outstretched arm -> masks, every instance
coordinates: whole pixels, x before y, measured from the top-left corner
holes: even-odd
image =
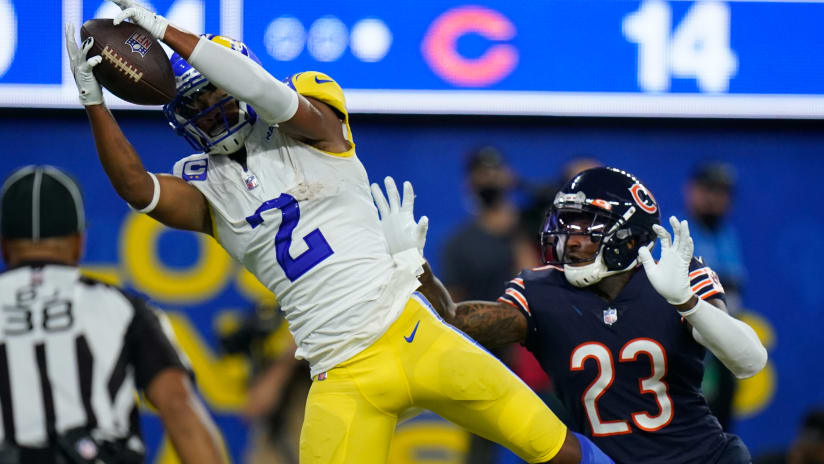
[[[264,120],[272,124],[282,124],[282,128],[325,151],[344,152],[350,148],[349,142],[344,137],[338,117],[327,105],[319,101],[303,97],[271,75],[257,63],[226,47],[178,28],[159,15],[150,12],[134,0],[111,0],[124,10],[114,19],[115,25],[127,18],[149,31],[158,39],[163,41],[218,87],[238,99],[251,104]]]
[[[457,304],[453,325],[463,331],[487,348],[494,348],[513,343],[522,343],[526,341],[527,329],[527,321],[523,313],[507,303],[483,301],[465,301]]]
[[[146,171],[138,155],[103,102],[102,89],[91,71],[102,59],[98,56],[87,59],[87,54],[93,44],[92,37],[83,42],[82,49],[76,43],[74,28],[68,24],[65,31],[67,49],[71,67],[78,89],[80,101],[86,108],[101,163],[115,189],[122,198],[135,208],[149,210],[152,217],[172,227],[210,233],[211,225],[205,197],[195,188],[178,179],[166,176],[154,177]]]
[[[432,272],[427,262],[424,266],[424,274],[418,279],[422,282],[419,290],[430,302],[444,320],[464,332],[487,348],[494,348],[512,343],[523,343],[526,339],[528,325],[525,315],[509,304],[501,302],[479,301],[469,301],[454,303],[446,289],[440,281]]]

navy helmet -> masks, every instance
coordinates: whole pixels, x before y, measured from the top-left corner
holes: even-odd
[[[641,246],[650,246],[657,237],[651,226],[660,223],[660,213],[658,204],[653,195],[638,178],[625,171],[610,167],[598,167],[580,172],[558,192],[547,214],[541,233],[542,260],[545,264],[568,265],[602,260],[608,273],[624,271],[634,264]],[[567,256],[567,241],[570,235],[588,235],[594,243],[599,243],[598,252],[592,257],[580,261]]]

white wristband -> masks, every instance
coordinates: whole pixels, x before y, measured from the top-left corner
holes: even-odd
[[[151,202],[145,207],[141,209],[134,208],[131,204],[129,206],[138,213],[145,214],[152,212],[156,207],[159,201],[160,195],[160,187],[159,182],[155,174],[148,172],[146,173],[152,178],[154,188],[153,195]]]
[[[678,311],[679,315],[683,316],[681,317],[686,317],[691,315],[697,311],[703,305],[699,304],[703,301],[700,297],[695,296],[698,300],[698,302],[691,308],[685,311]],[[685,302],[690,300],[688,299],[689,300],[685,300]]]

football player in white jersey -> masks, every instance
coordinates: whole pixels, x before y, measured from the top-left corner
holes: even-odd
[[[221,36],[197,36],[181,30],[131,0],[112,0],[124,10],[115,19],[115,24],[129,18],[176,51],[171,62],[177,79],[178,96],[163,109],[173,128],[200,152],[175,163],[174,176],[147,173],[139,157],[103,103],[101,90],[91,71],[101,58],[86,56],[92,42],[77,46],[72,29],[68,27],[66,41],[81,101],[86,107],[101,162],[118,194],[134,208],[171,227],[210,234],[278,297],[298,347],[297,356],[309,360],[314,381],[309,395],[301,439],[301,463],[384,463],[399,413],[416,406],[429,409],[479,434],[505,445],[530,462],[579,463],[609,462],[584,438],[571,433],[531,391],[494,358],[440,319],[425,299],[416,292],[427,221],[409,222],[417,238],[390,249],[371,197],[367,175],[355,152],[342,90],[334,80],[318,72],[298,73],[281,83],[264,70],[243,43]],[[406,208],[401,208],[399,194],[391,195],[392,212],[383,216],[384,224],[411,211],[411,184],[405,192]]]

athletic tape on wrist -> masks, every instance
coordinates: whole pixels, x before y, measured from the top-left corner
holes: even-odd
[[[159,182],[155,174],[148,172],[147,173],[152,179],[154,188],[153,195],[151,202],[145,207],[139,210],[135,208],[130,205],[129,206],[138,213],[145,214],[152,212],[156,207],[159,201],[160,195],[160,187]]]

